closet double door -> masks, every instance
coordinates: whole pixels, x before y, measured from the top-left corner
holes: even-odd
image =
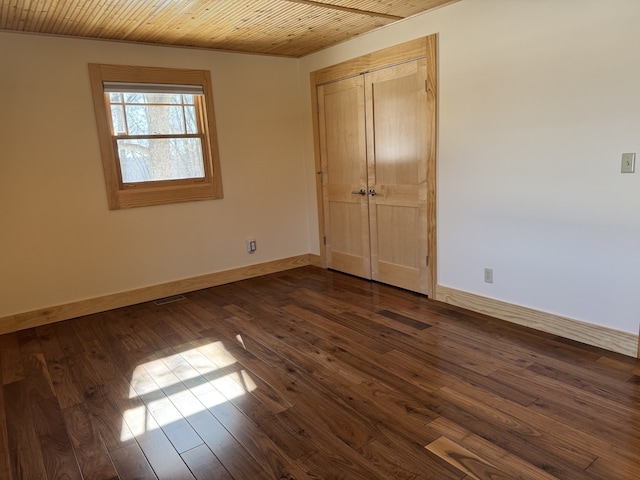
[[[318,110],[318,133],[322,175],[322,191],[325,255],[327,267],[340,271],[423,293],[429,293],[428,238],[427,203],[428,199],[427,162],[429,142],[427,114],[426,59],[418,59],[317,86]]]

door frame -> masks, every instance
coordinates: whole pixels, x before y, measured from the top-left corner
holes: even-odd
[[[317,86],[420,58],[427,58],[427,136],[428,146],[427,169],[427,237],[429,260],[429,286],[427,294],[429,298],[435,299],[437,282],[437,241],[436,176],[437,102],[437,36],[434,34],[378,51],[315,71],[310,73],[316,181],[316,198],[317,204],[320,247],[320,266],[327,269],[327,260],[325,243],[324,214],[322,179],[323,174],[321,165]]]

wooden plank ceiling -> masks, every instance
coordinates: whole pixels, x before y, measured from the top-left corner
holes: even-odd
[[[0,0],[0,30],[169,45],[216,49],[283,56],[300,57],[320,50],[366,32],[458,0],[38,0]]]

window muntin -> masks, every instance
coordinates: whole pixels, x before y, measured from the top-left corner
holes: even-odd
[[[223,198],[210,76],[209,71],[111,65],[90,64],[89,69],[109,203],[111,209],[127,208],[168,203]]]

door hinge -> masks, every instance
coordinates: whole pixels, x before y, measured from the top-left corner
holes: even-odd
[[[316,113],[319,114],[320,112],[319,103],[316,103]]]
[[[425,92],[428,92],[428,82],[426,78],[425,81]]]
[[[427,267],[429,265],[428,260],[428,256],[424,257],[426,258],[426,262],[425,263]]]
[[[321,170],[320,172],[315,172],[319,175],[320,183],[324,182],[323,181],[323,173]]]
[[[326,236],[323,236],[323,244],[326,245],[327,241]]]

